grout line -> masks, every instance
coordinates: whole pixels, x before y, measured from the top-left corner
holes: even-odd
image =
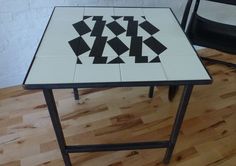
[[[123,82],[121,71],[121,64],[119,62],[119,66],[120,76],[120,81]]]
[[[75,65],[74,69],[73,82],[74,83],[75,83],[75,79],[76,71],[77,61],[78,57],[77,56]],[[83,14],[82,19],[84,17],[85,11],[85,7],[83,7]]]
[[[119,62],[119,70],[120,78],[120,82],[122,82],[123,81],[121,71],[121,64]],[[113,16],[116,16],[114,4],[113,7]]]
[[[162,69],[166,78],[166,80],[169,80],[166,72],[161,60],[160,56],[159,54],[159,58],[161,62],[160,61]]]
[[[74,69],[73,79],[73,83],[75,83],[75,77],[76,69],[77,61],[76,61]],[[77,60],[77,59],[76,58],[76,60]]]

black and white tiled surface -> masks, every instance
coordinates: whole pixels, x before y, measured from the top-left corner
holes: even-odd
[[[44,36],[38,50],[34,61],[27,78],[25,84],[50,84],[73,83],[90,83],[111,82],[174,81],[210,80],[209,76],[181,29],[169,8],[119,8],[83,7],[56,7]]]

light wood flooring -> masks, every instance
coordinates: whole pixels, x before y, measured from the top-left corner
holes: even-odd
[[[153,99],[148,99],[148,87],[134,87],[130,88],[90,89],[80,89],[81,98],[79,102],[74,100],[72,90],[54,90],[59,111],[67,144],[88,144],[129,142],[133,141],[162,140],[168,138],[175,115],[182,89],[180,89],[177,96],[173,102],[169,102],[167,98],[168,87],[162,87],[155,88],[155,95]],[[213,85],[195,86],[174,152],[170,165],[187,166],[236,166],[236,70],[231,68],[219,65],[206,63],[209,70],[214,80]],[[20,165],[25,166],[44,165],[59,166],[64,165],[61,156],[55,137],[45,102],[41,91],[25,91],[20,86],[0,90],[0,166],[16,166]],[[166,149],[154,149],[152,150],[143,150],[108,152],[84,153],[71,155],[73,165],[90,166],[156,166],[163,165],[162,160]],[[236,63],[236,56],[225,56],[221,53],[216,51],[207,49],[199,52],[202,54],[216,58],[228,60]]]

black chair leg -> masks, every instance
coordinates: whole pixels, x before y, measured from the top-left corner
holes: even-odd
[[[74,98],[75,100],[79,100],[79,93],[77,88],[73,88],[74,92]]]
[[[154,90],[154,86],[151,86],[149,89],[149,98],[152,98],[153,96]]]
[[[236,64],[232,63],[219,60],[209,58],[205,57],[202,57],[200,58],[206,61],[209,61],[210,62],[219,64],[234,68],[236,68]]]
[[[173,101],[174,97],[175,97],[177,92],[179,88],[179,86],[174,85],[169,87],[168,97],[169,101]]]

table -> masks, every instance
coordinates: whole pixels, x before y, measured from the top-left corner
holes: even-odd
[[[191,93],[194,85],[210,84],[213,80],[199,58],[196,52],[186,37],[178,22],[170,8],[133,8],[111,7],[59,7],[54,8],[36,52],[25,78],[22,86],[26,89],[42,89],[46,101],[53,126],[65,165],[72,165],[68,153],[87,152],[125,150],[155,148],[167,148],[163,163],[169,163],[183,120]],[[113,87],[148,86],[155,86],[158,85],[184,85],[184,89],[173,126],[170,139],[165,141],[124,143],[120,144],[84,145],[66,145],[58,113],[53,94],[52,89],[76,88]]]

